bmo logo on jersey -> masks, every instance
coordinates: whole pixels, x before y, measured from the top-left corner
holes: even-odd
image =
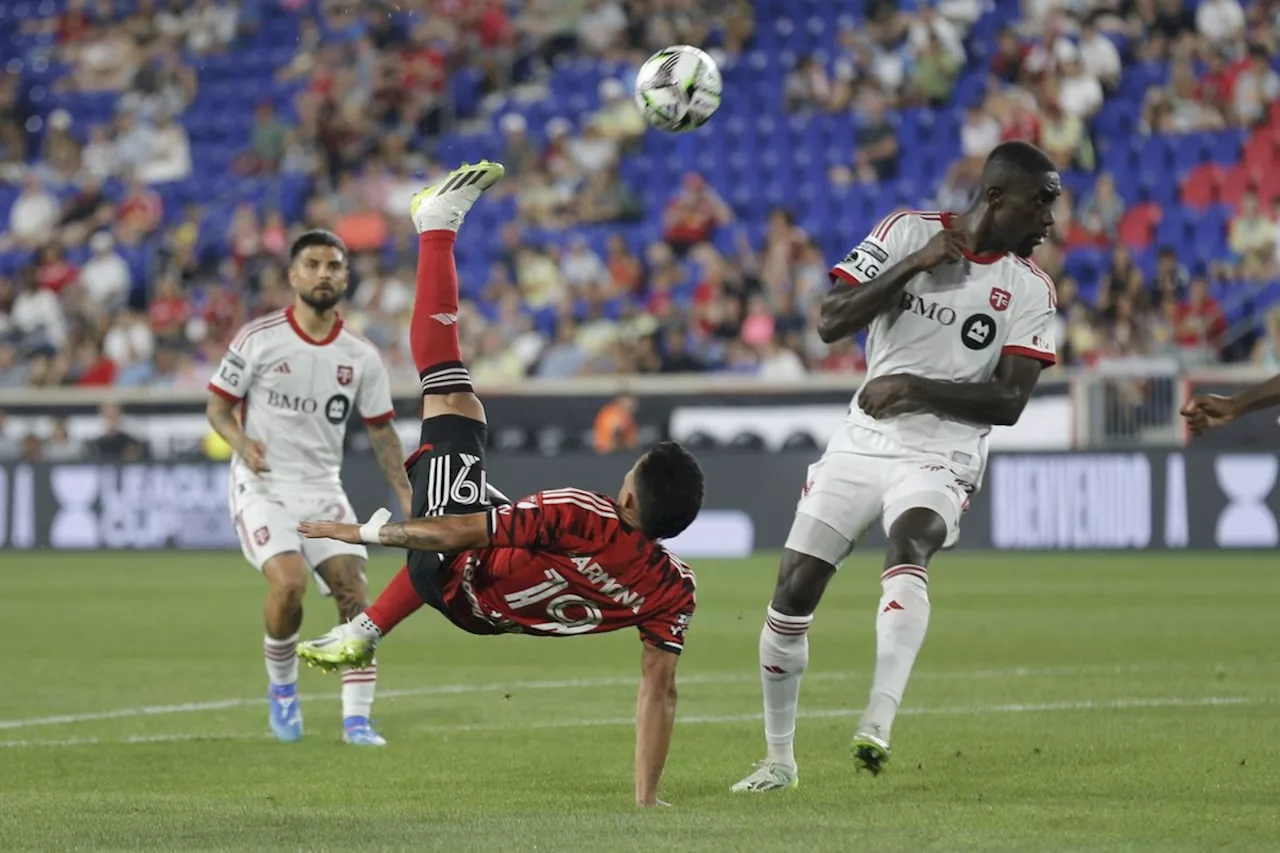
[[[267,404],[273,408],[284,409],[303,414],[315,414],[321,411],[321,406],[317,400],[308,397],[294,396],[267,389]],[[352,402],[345,396],[337,393],[324,403],[322,412],[327,421],[335,425],[345,422],[350,412]]]
[[[903,312],[919,316],[946,326],[954,325],[957,320],[956,312],[951,308],[930,302],[905,290],[901,295],[900,307]]]
[[[986,314],[975,314],[966,319],[962,325],[961,330],[962,340],[966,347],[975,351],[984,349],[992,343],[996,336],[996,321]]]
[[[320,406],[316,400],[295,395],[293,396],[273,390],[267,389],[268,396],[267,403],[272,408],[286,409],[295,412],[307,414],[315,414]]]

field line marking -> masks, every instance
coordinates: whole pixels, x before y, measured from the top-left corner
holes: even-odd
[[[1279,697],[1211,696],[1207,697],[1158,697],[1048,702],[903,708],[899,713],[906,716],[974,716],[988,714],[1018,714],[1087,711],[1123,711],[1154,708],[1248,706],[1278,703]],[[269,740],[268,734],[228,733],[180,733],[116,738],[74,738],[58,740],[22,740],[0,741],[0,748],[61,747],[96,745],[130,745],[206,741]],[[524,723],[514,722],[413,727],[407,731],[436,734],[450,734],[505,730],[516,731],[595,727],[630,726],[634,724],[634,717],[617,717]],[[764,716],[759,713],[730,715],[697,715],[677,717],[677,725],[719,725],[760,721]],[[853,717],[861,714],[861,708],[802,710],[797,716],[807,719],[825,719]]]
[[[139,717],[176,715],[261,706],[268,701],[263,697],[214,700],[202,702],[132,707],[100,711],[35,717],[0,721],[0,731],[42,726],[63,725]],[[1020,667],[987,669],[917,672],[912,677],[919,680],[944,679],[992,679],[1101,676],[1163,672],[1172,671],[1211,674],[1213,668],[1134,664],[1117,666]],[[381,699],[537,690],[582,689],[637,685],[637,676],[431,685],[415,688],[379,690],[377,696]],[[700,674],[679,677],[680,685],[750,683],[758,682],[758,675],[749,670],[743,672]],[[808,673],[805,678],[810,681],[845,680],[870,676],[868,671],[852,670]],[[333,700],[332,693],[304,693],[299,696],[302,701]],[[1253,671],[1247,667],[1225,667],[1229,671]]]

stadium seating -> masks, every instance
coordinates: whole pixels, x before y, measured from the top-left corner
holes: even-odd
[[[886,210],[898,205],[927,206],[958,151],[962,109],[980,97],[986,86],[985,64],[1000,25],[1020,14],[1017,0],[990,2],[967,36],[968,61],[948,107],[903,109],[892,115],[904,151],[897,179],[889,184],[833,187],[826,166],[850,161],[858,114],[782,113],[783,78],[802,52],[832,63],[840,23],[861,12],[861,2],[758,0],[756,37],[746,52],[724,64],[724,105],[710,125],[684,137],[651,132],[621,166],[620,175],[645,203],[646,221],[631,225],[575,229],[600,254],[609,235],[620,229],[636,252],[658,235],[657,218],[683,173],[698,170],[730,202],[751,239],[760,240],[766,214],[774,205],[786,205],[829,258],[837,257]],[[1256,188],[1265,203],[1280,196],[1280,110],[1268,126],[1250,133],[1236,129],[1176,135],[1144,135],[1136,126],[1148,88],[1167,79],[1167,65],[1129,63],[1117,88],[1091,122],[1101,170],[1111,173],[1128,207],[1119,238],[1134,249],[1141,267],[1150,272],[1157,247],[1172,246],[1188,269],[1201,270],[1211,261],[1227,257],[1226,233],[1230,212],[1248,187]],[[289,120],[300,84],[276,82],[275,72],[290,61],[298,32],[297,16],[274,4],[262,4],[259,32],[228,53],[197,60],[200,95],[181,118],[191,141],[195,172],[186,182],[158,186],[169,221],[177,221],[185,202],[198,201],[207,207],[198,250],[207,257],[221,255],[233,207],[244,201],[282,211],[290,222],[298,219],[311,188],[306,177],[288,176],[229,178],[231,160],[250,143],[253,102],[266,97]],[[442,162],[500,156],[503,142],[497,124],[506,113],[521,113],[536,140],[550,118],[562,117],[580,127],[584,116],[599,107],[598,83],[605,77],[630,82],[628,67],[583,57],[560,57],[548,83],[548,98],[532,103],[510,99],[499,106],[487,131],[422,140]],[[77,131],[109,117],[117,104],[115,94],[59,93],[54,84],[68,69],[52,59],[50,37],[24,32],[24,20],[59,13],[66,0],[20,0],[0,5],[0,43],[9,47],[9,69],[19,68],[23,96],[42,119],[61,107],[73,114]],[[458,255],[464,290],[475,298],[499,247],[494,241],[467,240]],[[457,116],[466,119],[480,115],[479,76],[475,69],[458,69],[449,83]],[[1105,253],[1083,247],[1068,254],[1067,264],[1089,296],[1105,267]],[[474,231],[489,235],[514,214],[513,201],[478,206]],[[564,245],[572,234],[532,229],[525,236],[533,242]],[[1096,175],[1072,173],[1064,178],[1080,199],[1092,186]],[[31,262],[29,253],[0,254],[0,275]],[[130,259],[138,291],[147,286],[143,246]],[[5,221],[18,189],[0,183],[0,221]],[[116,0],[117,12],[128,13],[134,0]],[[31,150],[38,151],[41,131],[36,129]]]

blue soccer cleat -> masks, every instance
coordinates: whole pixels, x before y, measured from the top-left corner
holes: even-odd
[[[360,746],[374,746],[381,747],[387,744],[386,740],[372,728],[370,720],[366,717],[356,716],[344,717],[344,730],[343,739],[345,743]]]
[[[296,684],[272,685],[269,694],[269,724],[272,732],[280,742],[295,742],[301,739],[303,732],[303,719]]]

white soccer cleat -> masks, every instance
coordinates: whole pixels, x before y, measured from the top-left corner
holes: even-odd
[[[852,738],[851,749],[852,758],[858,767],[869,771],[873,776],[882,773],[891,756],[888,729],[876,724],[860,725]]]
[[[755,763],[755,771],[731,787],[733,793],[760,793],[790,789],[798,786],[798,773],[796,767],[766,759]]]
[[[298,657],[310,666],[315,666],[327,671],[366,668],[373,662],[378,638],[360,630],[353,621],[336,626],[320,638],[299,643],[297,647]]]
[[[411,215],[418,233],[435,230],[458,230],[467,214],[481,194],[503,177],[506,168],[501,164],[483,160],[474,165],[464,164],[447,175],[439,183],[425,188],[414,196],[411,203]]]

